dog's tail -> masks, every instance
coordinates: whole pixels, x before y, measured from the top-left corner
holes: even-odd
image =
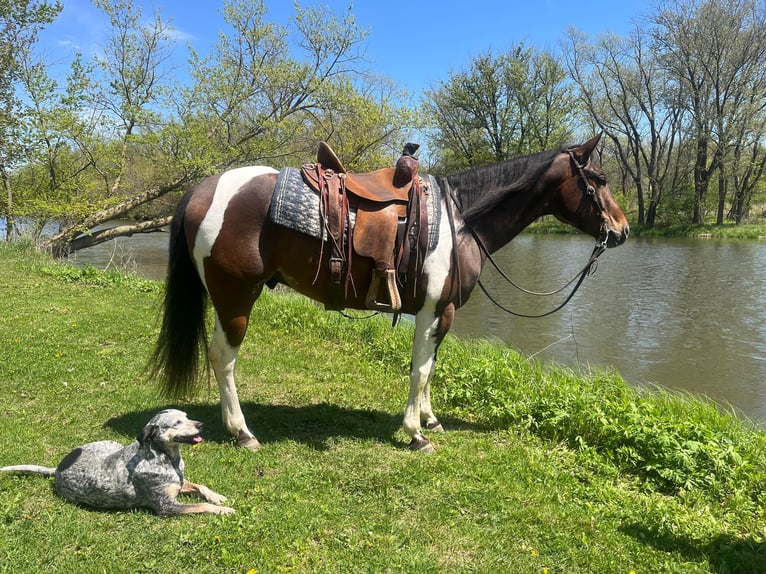
[[[54,476],[56,468],[54,467],[47,467],[35,465],[16,465],[14,466],[10,466],[0,467],[0,471],[13,472],[27,474],[40,474],[49,477]]]
[[[179,202],[170,227],[169,256],[164,303],[164,312],[158,338],[148,366],[150,375],[158,379],[164,394],[170,397],[189,396],[199,377],[199,358],[201,353],[207,359],[205,316],[207,293],[194,265],[186,238],[184,226],[185,209],[191,197],[191,190]]]

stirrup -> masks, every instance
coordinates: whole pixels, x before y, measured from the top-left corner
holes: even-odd
[[[365,301],[367,309],[383,312],[387,312],[398,313],[401,309],[401,298],[396,283],[396,273],[394,269],[376,270],[374,271],[373,278]],[[381,284],[385,277],[385,289],[388,295],[389,303],[383,302],[377,300]]]

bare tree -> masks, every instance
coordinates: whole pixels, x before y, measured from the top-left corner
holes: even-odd
[[[589,115],[608,136],[630,181],[636,187],[639,224],[654,225],[663,194],[669,185],[674,185],[678,174],[673,162],[682,124],[682,110],[678,105],[680,94],[676,85],[670,84],[663,77],[657,57],[640,26],[636,26],[629,37],[603,36],[592,46],[584,36],[573,30],[568,31],[565,49],[567,67],[579,90],[579,96]]]
[[[682,85],[687,95],[687,107],[692,119],[692,136],[696,149],[694,168],[695,200],[692,223],[704,223],[710,180],[716,169],[720,169],[717,223],[723,223],[729,171],[728,161],[731,148],[737,136],[739,117],[746,109],[752,114],[752,106],[742,105],[750,99],[753,89],[761,89],[760,98],[764,97],[762,77],[766,59],[766,8],[756,0],[670,0],[660,5],[653,21],[652,36],[663,54],[663,64],[667,74]]]

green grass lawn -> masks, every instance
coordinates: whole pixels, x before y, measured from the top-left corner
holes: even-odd
[[[238,365],[238,386],[245,414],[264,447],[254,453],[237,449],[222,427],[215,382],[202,383],[197,397],[169,404],[143,372],[157,332],[162,284],[130,277],[62,266],[19,245],[0,246],[0,386],[0,464],[36,463],[53,466],[77,444],[109,438],[127,444],[157,410],[172,405],[205,422],[204,444],[183,448],[187,477],[227,496],[237,515],[160,518],[147,511],[111,512],[78,507],[56,497],[52,480],[29,476],[0,475],[0,572],[139,572],[166,573],[328,572],[655,573],[766,572],[766,517],[762,503],[766,482],[766,439],[754,426],[689,397],[630,389],[615,372],[580,373],[530,360],[498,344],[448,338],[442,350],[434,387],[434,406],[448,432],[432,436],[437,449],[434,455],[410,453],[400,425],[406,394],[411,326],[404,323],[393,330],[385,319],[351,321],[294,295],[267,294],[259,301]]]

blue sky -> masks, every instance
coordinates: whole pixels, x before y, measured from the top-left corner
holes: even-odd
[[[352,6],[358,23],[369,32],[366,42],[366,53],[371,71],[387,77],[416,96],[429,87],[448,77],[449,72],[464,69],[474,56],[488,51],[503,52],[521,42],[531,46],[555,49],[570,25],[592,36],[602,33],[628,34],[635,20],[651,10],[648,2],[621,2],[613,0],[591,0],[575,2],[568,0],[476,0],[426,2],[421,0],[389,1],[355,0]],[[40,46],[49,61],[68,62],[76,51],[81,51],[87,58],[99,52],[104,43],[106,22],[102,14],[87,0],[63,0],[64,10],[57,20],[42,33]],[[203,55],[215,44],[218,31],[225,27],[221,12],[222,2],[210,0],[194,2],[187,0],[134,0],[135,5],[142,5],[144,17],[151,17],[155,8],[159,9],[164,20],[170,21],[181,41],[175,55],[185,64],[187,42]],[[285,24],[294,13],[293,0],[267,0],[268,20]],[[323,4],[342,14],[353,0],[302,0],[301,5]]]

